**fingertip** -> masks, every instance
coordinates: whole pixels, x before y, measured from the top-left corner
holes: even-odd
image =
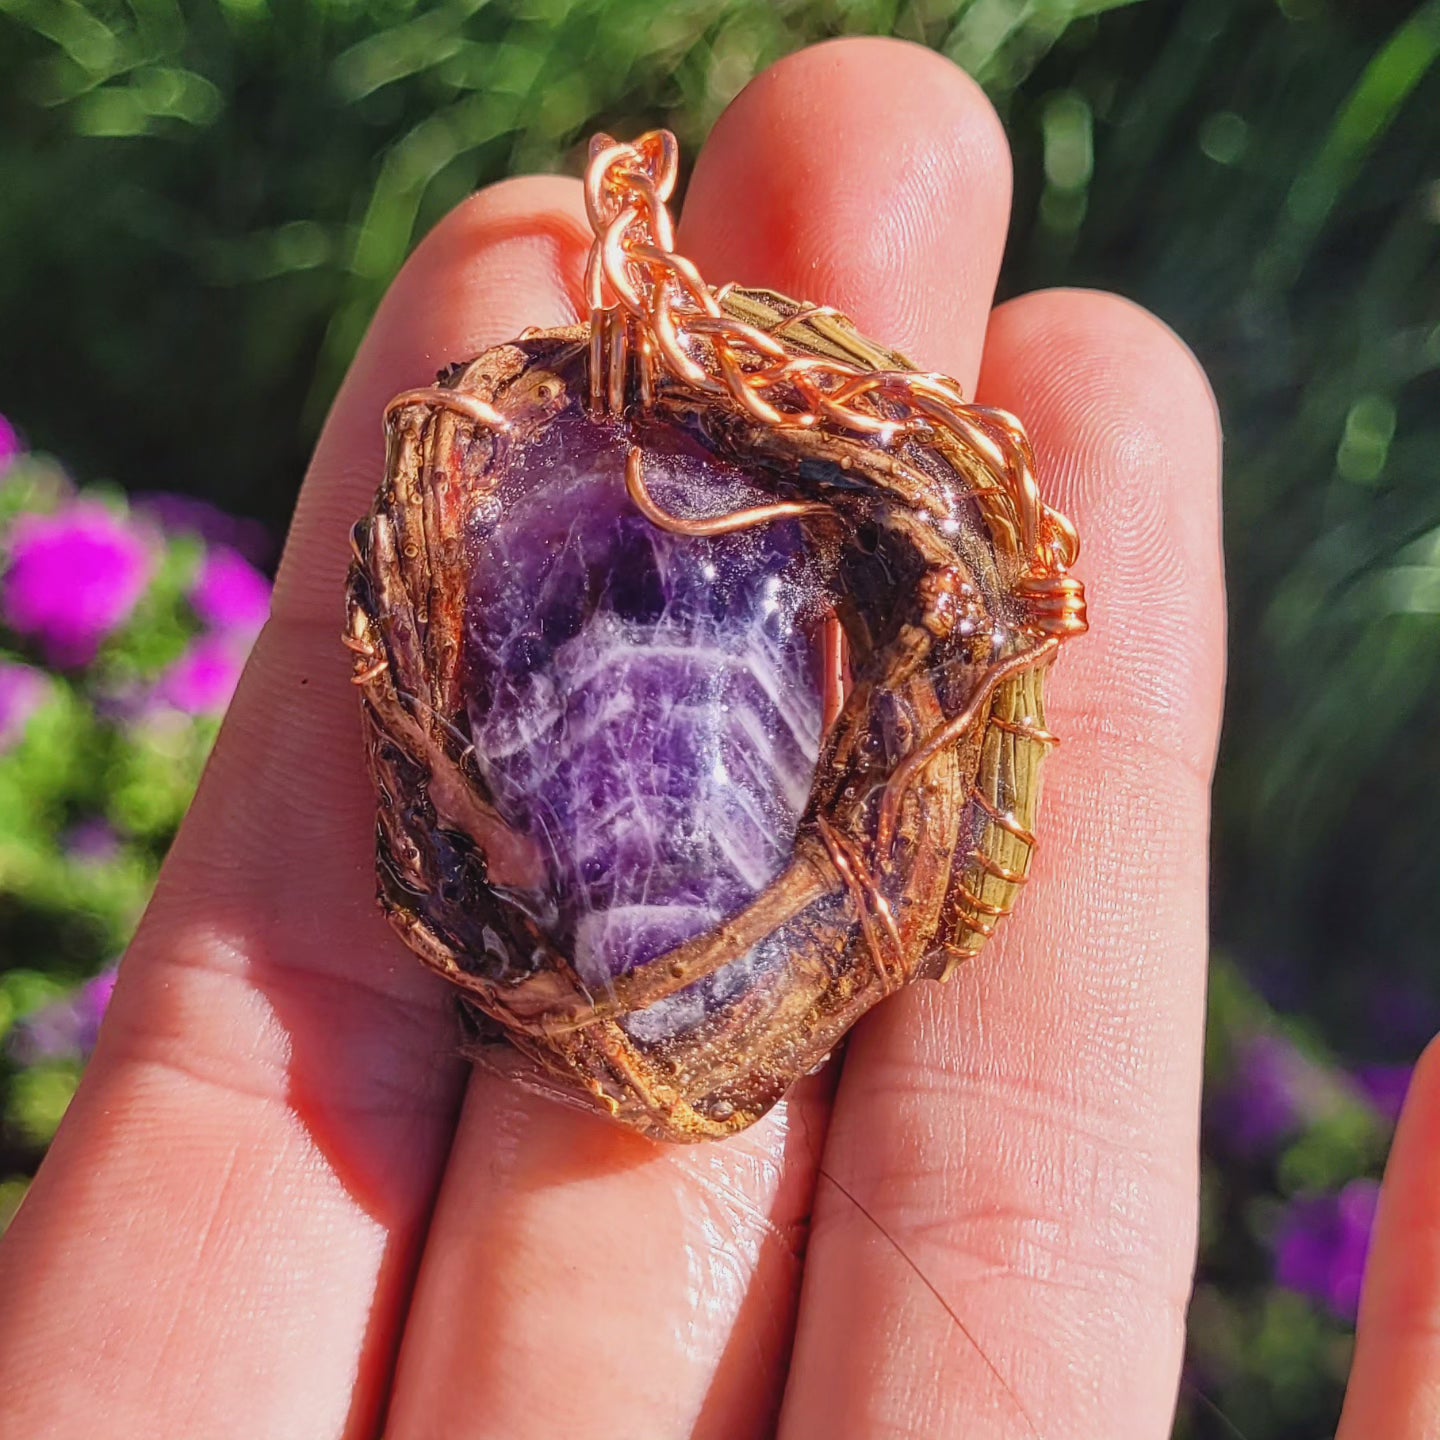
[[[581,313],[581,279],[591,237],[585,214],[582,183],[572,176],[534,175],[506,178],[477,191],[449,211],[423,239],[401,271],[380,313],[392,310],[408,298],[459,288],[464,295],[477,284],[485,286],[485,310],[468,317],[468,339],[480,348],[508,339],[527,325],[567,323]],[[512,314],[503,292],[494,293],[495,256],[504,245],[512,245],[532,262],[523,277],[530,292],[518,298],[525,302],[538,299],[550,313],[537,320],[528,310],[523,317]],[[553,287],[553,298],[532,293],[546,281]]]
[[[1031,390],[1060,392],[1066,375],[1100,393],[1122,391],[1127,409],[1138,419],[1165,416],[1164,445],[1185,445],[1187,460],[1195,454],[1210,462],[1217,478],[1222,429],[1218,402],[1203,365],[1182,337],[1161,318],[1129,298],[1110,292],[1077,288],[1059,288],[1033,292],[996,307],[990,320],[981,390],[1021,379]]]
[[[395,388],[431,381],[436,371],[514,337],[528,326],[548,327],[574,323],[581,311],[581,281],[590,238],[579,180],[559,176],[526,176],[503,180],[468,197],[437,223],[407,260],[382,301],[335,406],[322,449],[336,425],[347,425],[356,406],[374,401],[383,404]]]
[[[348,528],[366,509],[383,473],[384,441],[380,418],[388,399],[405,388],[432,383],[438,371],[515,337],[527,327],[557,327],[574,323],[581,314],[583,273],[590,242],[580,180],[558,176],[525,176],[501,181],[470,196],[438,222],[403,266],[380,305],[327,418],[300,499],[275,594],[275,614],[324,616],[333,625],[340,585],[349,562]]]
[[[1158,743],[1208,783],[1216,749],[1223,687],[1225,620],[1220,501],[1220,421],[1214,393],[1196,357],[1166,324],[1141,306],[1113,294],[1082,290],[1050,290],[1025,295],[995,309],[988,332],[978,398],[1018,414],[1035,445],[1044,499],[1072,518],[1082,539],[1077,573],[1086,583],[1092,630],[1057,667],[1056,694],[1060,708],[1127,721],[1147,747]]]
[[[850,38],[821,44],[784,58],[747,86],[722,116],[696,165],[682,218],[681,244],[712,281],[776,288],[801,300],[838,307],[875,339],[910,354],[917,363],[951,372],[967,389],[972,386],[1009,219],[1012,162],[1002,124],[979,85],[954,64],[924,47],[890,39]]]
[[[1440,1035],[1436,1035],[1425,1047],[1414,1068],[1406,1096],[1406,1107],[1413,1097],[1434,1096],[1440,1102]]]
[[[1385,1228],[1393,1230],[1406,1252],[1422,1232],[1432,1234],[1435,1242],[1434,1267],[1427,1273],[1407,1265],[1401,1273],[1406,1281],[1422,1285],[1431,1313],[1440,1315],[1440,1100],[1440,1036],[1428,1043],[1412,1071],[1394,1138],[1386,1174],[1384,1190]]]
[[[728,106],[716,128],[733,122],[753,123],[755,116],[796,117],[808,104],[814,122],[864,123],[876,142],[906,113],[922,113],[937,129],[963,129],[966,144],[977,148],[977,158],[994,164],[1008,199],[1011,172],[1010,151],[1003,124],[980,84],[958,65],[934,49],[906,39],[883,36],[844,36],[827,40],[783,56],[755,77]],[[812,130],[817,159],[834,159],[834,149],[823,145],[824,131]],[[837,99],[849,102],[837,116],[828,109]]]

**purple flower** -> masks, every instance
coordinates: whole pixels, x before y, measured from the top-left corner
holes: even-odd
[[[48,683],[43,673],[26,665],[0,660],[0,755],[9,750],[22,739],[30,717],[47,696]]]
[[[1400,1064],[1377,1064],[1358,1067],[1354,1072],[1356,1082],[1374,1110],[1392,1124],[1398,1120],[1408,1089],[1412,1071],[1412,1066]]]
[[[1246,1157],[1263,1155],[1301,1128],[1322,1103],[1323,1076],[1286,1040],[1273,1034],[1257,1033],[1237,1042],[1232,1073],[1210,1098],[1208,1106],[1211,1127],[1232,1153]]]
[[[161,699],[176,709],[195,715],[223,713],[232,698],[245,662],[248,646],[229,636],[209,634],[198,637],[184,654],[160,680],[157,692]]]
[[[0,475],[8,470],[24,452],[24,446],[17,431],[11,423],[4,415],[0,413]]]
[[[132,498],[138,510],[154,518],[166,530],[174,534],[185,534],[197,537],[212,545],[223,545],[237,551],[252,563],[265,563],[273,553],[272,540],[264,525],[257,521],[234,517],[205,501],[193,497],[166,493],[154,493]]]
[[[1276,1278],[1279,1284],[1323,1303],[1339,1318],[1352,1322],[1357,1314],[1363,1272],[1380,1190],[1378,1182],[1360,1178],[1347,1184],[1338,1194],[1293,1200],[1284,1218],[1276,1243]]]
[[[65,851],[70,861],[85,865],[103,865],[116,858],[120,849],[120,841],[114,829],[103,819],[97,816],[80,821],[67,832],[64,838]]]
[[[10,1050],[17,1063],[30,1064],[40,1060],[81,1059],[88,1057],[95,1045],[100,1025],[114,989],[116,973],[113,967],[79,986],[71,995],[44,1007],[18,1024],[10,1040]]]
[[[210,549],[190,593],[191,604],[201,619],[214,629],[236,632],[251,637],[257,634],[269,614],[270,586],[266,577],[236,550],[228,546],[219,545]]]
[[[6,621],[17,633],[38,639],[53,664],[80,665],[92,659],[100,642],[127,619],[149,582],[153,559],[142,537],[102,504],[79,500],[53,514],[23,516],[14,528],[9,569],[4,582],[3,608]]]

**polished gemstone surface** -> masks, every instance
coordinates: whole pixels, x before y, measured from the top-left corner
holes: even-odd
[[[625,491],[624,458],[633,439],[644,444],[646,481],[657,500],[677,514],[717,514],[762,499],[742,475],[675,431],[630,432],[572,409],[504,459],[492,527],[472,537],[474,560],[466,623],[468,713],[479,770],[502,817],[541,846],[550,879],[543,892],[508,893],[532,913],[592,987],[636,967],[733,915],[785,867],[813,778],[822,725],[817,626],[828,604],[821,560],[798,523],[786,522],[716,539],[684,537],[659,528],[640,514]],[[665,1028],[699,1016],[706,996],[690,995],[650,1011],[648,1024]]]

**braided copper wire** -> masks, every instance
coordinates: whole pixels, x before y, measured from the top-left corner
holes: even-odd
[[[692,262],[675,252],[673,225],[667,206],[679,172],[676,137],[661,129],[624,144],[602,135],[594,139],[585,181],[586,210],[595,236],[585,279],[592,324],[592,382],[599,398],[601,363],[607,356],[614,394],[618,346],[634,345],[643,396],[650,392],[657,363],[677,381],[701,393],[727,398],[760,423],[782,427],[829,427],[869,437],[888,448],[906,437],[923,443],[942,431],[979,460],[1004,488],[1025,567],[1017,586],[1029,604],[1032,634],[1064,639],[1086,630],[1083,588],[1068,572],[1080,548],[1074,525],[1040,498],[1033,449],[1019,420],[1003,410],[967,404],[957,382],[943,375],[901,370],[865,370],[844,361],[791,350],[778,336],[725,313],[720,302],[724,292],[710,289]],[[630,490],[673,529],[685,527],[649,501],[638,465],[631,465]],[[770,515],[758,511],[734,520],[758,524]],[[635,337],[627,341],[619,316],[632,322]]]
[[[521,332],[518,345],[501,346],[390,402],[387,472],[370,514],[354,528],[345,643],[364,699],[370,764],[379,791],[381,900],[408,945],[577,1095],[655,1135],[686,1140],[730,1134],[762,1115],[788,1080],[814,1066],[877,998],[922,975],[945,979],[989,937],[1031,877],[1039,757],[1058,740],[1045,726],[1041,672],[1064,642],[1086,628],[1075,528],[1041,499],[1032,444],[1015,416],[968,402],[952,378],[912,371],[830,308],[734,286],[713,287],[677,252],[669,208],[679,169],[675,137],[657,130],[628,145],[597,136],[584,188],[594,239],[587,273],[588,355],[583,327]],[[506,823],[484,795],[466,722],[463,668],[452,663],[464,631],[469,518],[514,464],[580,386],[596,419],[701,414],[725,449],[782,456],[771,502],[703,518],[670,514],[646,486],[644,446],[632,442],[623,478],[630,500],[653,525],[687,536],[721,536],[783,520],[840,527],[841,544],[857,543],[856,516],[879,513],[918,572],[896,595],[902,626],[881,644],[843,595],[817,623],[823,732],[835,740],[817,760],[812,814],[784,872],[720,926],[612,979],[598,995],[524,918],[514,936],[533,949],[534,973],[493,972],[488,929],[480,952],[468,879],[458,900],[427,877],[447,874],[464,837],[473,842],[475,889],[505,898],[550,884],[538,846]],[[721,972],[783,932],[789,957],[759,1006],[742,990],[700,1028],[642,1044],[621,1022]],[[843,486],[807,456],[855,473]],[[894,738],[901,753],[887,769],[873,762]],[[986,579],[971,586],[965,556],[973,554]],[[433,803],[400,807],[392,797],[416,793]],[[972,613],[995,624],[965,628]]]

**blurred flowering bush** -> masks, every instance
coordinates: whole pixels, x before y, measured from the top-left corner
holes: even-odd
[[[28,453],[12,425],[0,417],[0,956],[0,1220],[12,1210],[70,1097],[113,986],[115,964],[151,890],[161,860],[186,807],[241,668],[268,610],[269,584],[256,562],[263,559],[263,534],[203,505],[162,496],[127,501],[119,492],[78,488],[53,459]]]
[[[1410,1073],[1407,1065],[1346,1069],[1326,1048],[1313,1024],[1275,1014],[1225,957],[1212,963],[1203,1133],[1200,1265],[1191,1313],[1186,1375],[1177,1435],[1189,1440],[1229,1437],[1316,1437],[1332,1430],[1349,1366],[1355,1317],[1383,1162]]]

